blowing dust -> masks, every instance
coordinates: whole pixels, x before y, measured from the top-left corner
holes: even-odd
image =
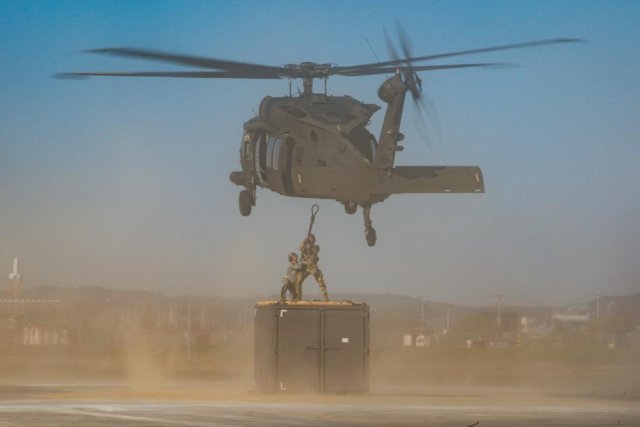
[[[148,292],[113,290],[98,288],[33,288],[29,297],[41,302],[3,308],[1,326],[0,383],[16,385],[49,382],[77,384],[87,383],[116,384],[151,398],[228,399],[247,399],[254,388],[254,298],[170,297]],[[461,310],[453,316],[445,335],[416,325],[414,311],[405,308],[416,303],[411,298],[375,295],[338,295],[334,298],[367,301],[371,307],[370,374],[371,394],[422,395],[476,393],[493,390],[551,395],[602,397],[640,400],[640,349],[631,339],[615,347],[597,338],[600,332],[589,329],[567,330],[546,338],[526,339],[519,330],[511,341],[504,331],[490,340],[491,329],[482,329],[483,310]],[[502,328],[511,327],[505,313]],[[411,335],[410,346],[405,339]]]

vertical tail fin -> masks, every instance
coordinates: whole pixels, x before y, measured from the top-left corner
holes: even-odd
[[[383,123],[376,153],[374,163],[378,169],[389,169],[393,167],[398,142],[402,140],[403,136],[400,132],[400,127],[402,116],[405,96],[408,89],[400,74],[398,72],[395,76],[385,80],[378,90],[378,94],[381,99],[388,104]]]

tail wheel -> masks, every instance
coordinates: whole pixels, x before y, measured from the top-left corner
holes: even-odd
[[[251,191],[244,189],[239,194],[239,209],[242,216],[249,216],[251,212],[253,203]]]
[[[347,214],[351,214],[349,215],[356,213],[358,206],[356,203],[352,202],[348,202],[344,203],[344,208]]]
[[[367,243],[371,247],[375,245],[377,238],[376,230],[372,227],[368,227],[365,231],[365,236]]]

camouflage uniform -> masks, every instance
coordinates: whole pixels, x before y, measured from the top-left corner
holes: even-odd
[[[300,248],[303,268],[299,273],[295,284],[296,286],[296,293],[300,299],[302,296],[302,283],[310,274],[314,277],[323,295],[325,301],[329,301],[326,285],[321,271],[318,266],[319,259],[318,254],[320,250],[319,246],[315,244],[315,236],[311,233],[308,238],[304,240]]]
[[[296,301],[300,299],[300,295],[296,290],[296,282],[300,271],[302,267],[298,262],[298,256],[294,252],[290,252],[288,256],[289,264],[286,275],[282,279],[282,287],[280,297],[281,301],[286,301],[286,293],[289,292],[290,298],[291,300]]]

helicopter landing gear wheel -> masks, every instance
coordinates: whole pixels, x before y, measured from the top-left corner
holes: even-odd
[[[374,246],[376,242],[377,238],[377,234],[375,230],[372,225],[370,214],[371,207],[368,206],[363,207],[363,211],[365,230],[365,238],[369,246]]]
[[[242,216],[249,216],[251,212],[253,203],[253,199],[252,195],[250,191],[245,189],[239,193],[239,209]]]
[[[357,210],[358,206],[356,203],[352,202],[345,202],[344,205],[345,212],[350,215],[355,213]]]
[[[367,242],[368,246],[373,247],[371,246],[376,246],[375,245],[377,238],[376,230],[372,227],[369,227],[365,229],[365,238]]]

